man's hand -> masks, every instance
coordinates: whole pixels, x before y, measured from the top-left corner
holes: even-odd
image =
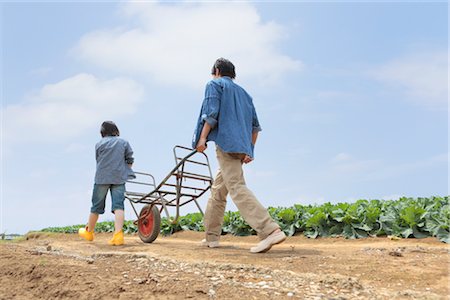
[[[245,156],[242,160],[243,163],[247,164],[253,161],[253,158],[247,155],[245,155]]]
[[[200,138],[197,144],[196,149],[199,152],[203,152],[205,151],[207,147],[206,143],[206,141],[207,143],[206,138]]]

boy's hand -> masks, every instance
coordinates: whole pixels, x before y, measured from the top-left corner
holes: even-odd
[[[245,155],[245,156],[242,160],[243,163],[247,164],[253,161],[253,158],[247,155]]]
[[[203,152],[205,151],[207,147],[206,142],[206,138],[200,138],[197,144],[196,149],[199,152]]]

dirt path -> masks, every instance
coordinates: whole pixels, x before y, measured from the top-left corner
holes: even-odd
[[[186,299],[190,298],[201,299],[449,299],[449,287],[450,247],[432,238],[419,240],[413,239],[393,241],[383,237],[358,240],[347,240],[339,238],[310,240],[302,236],[291,237],[284,243],[263,254],[252,254],[247,251],[257,241],[255,237],[243,237],[223,236],[220,248],[210,249],[198,245],[204,234],[196,232],[181,232],[169,237],[159,237],[153,244],[143,244],[137,236],[126,236],[126,245],[117,247],[107,245],[110,234],[98,234],[94,242],[81,241],[76,235],[65,234],[30,234],[28,240],[0,243],[0,299]]]

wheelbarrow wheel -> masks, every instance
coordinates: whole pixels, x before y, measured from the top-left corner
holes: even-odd
[[[146,243],[152,243],[156,239],[159,234],[160,230],[161,217],[158,208],[155,206],[145,205],[141,210],[138,221],[138,234],[141,240]]]

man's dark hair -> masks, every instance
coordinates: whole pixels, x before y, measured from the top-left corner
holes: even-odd
[[[119,130],[115,123],[111,121],[106,121],[102,123],[100,132],[102,137],[109,136],[119,136],[120,134]]]
[[[217,59],[212,68],[211,74],[214,75],[216,72],[216,68],[219,72],[219,75],[223,76],[227,76],[233,79],[236,77],[235,68],[235,67],[232,62],[224,58],[220,58],[218,59]]]

